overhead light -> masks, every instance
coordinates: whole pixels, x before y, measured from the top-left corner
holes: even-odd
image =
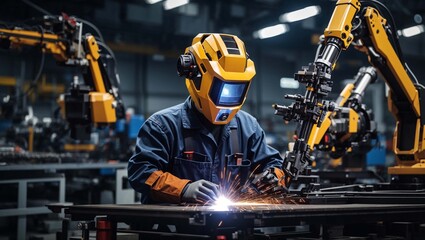
[[[282,77],[280,80],[280,87],[286,89],[298,89],[299,87],[299,82],[295,80],[293,79],[295,78]]]
[[[182,6],[189,3],[189,0],[166,0],[163,4],[164,9],[167,10],[168,10]]]
[[[276,25],[264,28],[254,32],[253,35],[254,39],[255,38],[263,39],[272,37],[283,34],[289,30],[289,28],[287,25],[283,24],[278,24]]]
[[[425,28],[424,29],[424,25],[417,25],[415,26],[414,26],[400,30],[398,31],[398,35],[403,35],[405,37],[411,37],[419,34],[424,32]]]
[[[150,4],[154,4],[163,1],[161,0],[145,0],[146,3]]]
[[[282,22],[294,22],[309,18],[319,14],[321,10],[320,6],[310,6],[295,11],[283,14],[279,17],[279,20]]]

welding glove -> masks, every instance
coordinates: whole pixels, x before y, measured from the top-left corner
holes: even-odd
[[[283,194],[288,192],[282,180],[283,172],[282,170],[275,168],[271,168],[273,169],[268,169],[259,174],[254,175],[254,177],[251,183],[251,184],[257,192],[257,193],[262,194],[276,194],[281,193]]]
[[[185,202],[200,203],[204,203],[213,201],[218,198],[219,189],[218,185],[213,183],[206,180],[199,180],[194,182],[187,184],[182,192],[182,201]]]

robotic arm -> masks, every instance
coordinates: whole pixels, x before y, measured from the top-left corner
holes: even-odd
[[[310,63],[308,67],[303,67],[302,70],[295,74],[295,79],[301,83],[306,85],[306,92],[304,96],[300,95],[287,95],[284,97],[295,101],[290,107],[274,105],[276,110],[275,114],[282,115],[286,121],[295,120],[299,122],[299,126],[297,130],[297,138],[294,144],[293,150],[285,153],[283,170],[285,171],[285,178],[286,186],[289,186],[291,179],[297,179],[312,162],[310,153],[313,149],[314,145],[310,136],[314,127],[320,127],[328,111],[332,111],[336,108],[333,103],[323,100],[332,89],[331,73],[342,50],[346,49],[353,40],[353,36],[351,33],[351,22],[360,9],[360,3],[357,1],[339,1],[333,15],[330,23],[328,27],[325,31],[325,40],[314,63]]]
[[[361,67],[354,79],[354,83],[348,83],[336,101],[337,108],[334,113],[328,112],[325,119],[320,127],[314,126],[310,138],[315,138],[312,141],[316,149],[329,152],[332,158],[339,158],[346,154],[347,151],[353,148],[366,152],[371,149],[371,139],[377,139],[376,123],[373,119],[373,113],[361,102],[368,84],[373,84],[377,78],[377,73],[374,67]]]
[[[118,76],[115,72],[115,67],[108,65],[104,60],[111,55],[100,54],[99,43],[91,34],[82,35],[82,29],[83,25],[74,18],[64,15],[57,17],[44,17],[43,24],[29,29],[17,27],[5,28],[0,28],[0,45],[6,48],[19,48],[23,46],[29,46],[40,47],[42,52],[52,54],[59,64],[67,66],[72,66],[80,68],[83,74],[84,81],[80,82],[76,78],[67,93],[63,94],[59,97],[58,101],[62,114],[69,124],[72,139],[84,141],[90,139],[91,128],[92,124],[108,124],[115,123],[118,118],[124,118],[124,106],[119,93],[119,81]],[[114,74],[107,74],[110,67]]]
[[[295,100],[291,106],[283,106],[275,105],[276,115],[282,115],[285,120],[294,120],[299,122],[298,135],[293,150],[286,153],[283,168],[286,174],[287,187],[292,179],[297,179],[311,163],[311,155],[316,139],[316,128],[320,128],[328,113],[335,110],[335,104],[324,100],[332,88],[331,74],[341,52],[347,49],[353,42],[357,49],[367,54],[369,61],[379,72],[390,88],[389,109],[398,121],[394,135],[394,147],[398,165],[395,171],[390,169],[389,174],[407,174],[411,173],[420,174],[425,174],[425,168],[420,165],[424,157],[425,147],[422,143],[425,120],[421,113],[425,107],[419,103],[420,96],[424,96],[424,88],[419,84],[414,84],[414,77],[402,59],[401,53],[393,23],[389,24],[381,14],[377,7],[381,8],[390,16],[389,11],[378,1],[338,0],[328,26],[324,32],[325,39],[314,62],[295,74],[295,79],[306,85],[306,92],[304,96],[298,95],[288,95],[284,97]]]

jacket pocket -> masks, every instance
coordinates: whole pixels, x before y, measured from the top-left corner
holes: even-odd
[[[189,160],[184,158],[178,157],[177,156],[174,160],[174,166],[173,164],[172,174],[180,178],[192,180],[190,181],[196,181],[201,179],[205,179],[206,180],[211,181],[211,172],[212,164],[210,160],[209,162],[207,157],[206,157],[205,161],[201,161]]]
[[[221,186],[225,186],[225,188],[235,190],[238,188],[243,188],[244,185],[247,184],[248,179],[250,174],[251,165],[251,161],[247,159],[244,159],[241,164],[237,165],[233,164],[228,164],[225,169],[224,172],[224,178],[221,179]]]

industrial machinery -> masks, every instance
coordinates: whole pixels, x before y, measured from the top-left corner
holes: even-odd
[[[328,26],[324,32],[324,41],[319,48],[315,61],[295,74],[295,79],[306,86],[305,95],[289,95],[285,97],[295,101],[289,106],[283,106],[275,105],[276,114],[282,116],[286,120],[294,120],[300,122],[297,131],[297,137],[292,151],[288,151],[284,156],[285,160],[283,168],[286,174],[286,182],[288,187],[292,181],[304,175],[308,175],[308,168],[312,161],[311,155],[315,145],[320,142],[330,123],[328,119],[334,111],[339,109],[340,101],[336,104],[323,99],[332,91],[332,84],[331,75],[341,52],[347,49],[350,45],[354,45],[356,49],[366,54],[371,65],[376,68],[389,87],[388,108],[397,120],[393,138],[394,149],[397,165],[388,169],[389,174],[393,176],[392,183],[414,183],[414,187],[423,187],[425,176],[425,146],[424,142],[425,130],[425,117],[423,113],[425,105],[421,100],[425,95],[425,88],[418,81],[405,62],[400,48],[394,22],[390,12],[384,5],[377,1],[339,0],[336,5]],[[358,124],[356,120],[360,112],[355,113],[355,107],[348,115],[349,124]],[[349,127],[347,131],[347,135],[367,136],[370,132],[359,133],[358,129]],[[342,136],[336,136],[338,141],[345,138]],[[359,92],[363,88],[358,86]],[[350,113],[355,117],[351,119]]]
[[[118,137],[114,136],[117,121],[125,118],[125,112],[119,89],[119,77],[115,68],[115,59],[111,50],[104,43],[99,32],[96,37],[88,33],[88,29],[98,31],[97,29],[83,20],[63,14],[59,16],[46,15],[40,20],[25,21],[25,25],[0,24],[0,47],[9,50],[20,50],[24,48],[30,48],[41,52],[40,68],[27,89],[21,87],[25,84],[10,80],[6,82],[2,78],[2,83],[7,83],[0,105],[0,120],[4,119],[9,120],[14,119],[13,124],[3,128],[0,132],[2,136],[0,150],[2,178],[0,184],[4,193],[0,202],[1,208],[1,217],[17,217],[17,239],[25,239],[26,230],[36,228],[27,224],[27,215],[49,229],[49,225],[43,214],[49,213],[44,203],[54,201],[80,203],[99,203],[103,195],[107,196],[101,200],[114,201],[112,193],[120,190],[122,186],[115,185],[118,170],[124,171],[127,163],[119,163],[107,141],[118,141]],[[59,66],[74,68],[75,74],[69,88],[57,99],[58,107],[50,121],[36,121],[29,109],[27,114],[23,115],[20,103],[34,91],[40,81],[45,59],[48,54],[52,55]],[[1,229],[13,229],[15,225],[2,220]],[[94,132],[100,136],[100,144],[96,144],[91,138]],[[118,142],[121,151],[125,153],[129,147]],[[60,182],[60,187],[56,187],[51,184],[52,180]],[[58,192],[59,198],[52,197]]]
[[[11,26],[3,26],[0,30],[0,45],[7,49],[18,49],[26,46],[37,47],[42,51],[44,60],[44,53],[52,54],[59,65],[74,67],[79,69],[83,77],[83,82],[75,76],[68,92],[60,95],[58,102],[61,114],[68,124],[72,141],[65,146],[65,150],[92,150],[93,145],[87,143],[90,138],[93,126],[110,125],[115,123],[118,118],[124,118],[124,106],[119,91],[119,78],[115,68],[113,54],[107,46],[90,34],[83,35],[83,22],[62,13],[62,16],[45,16],[39,24],[29,27]],[[40,77],[39,73],[34,82]],[[102,53],[101,49],[107,51]]]
[[[138,233],[140,238],[205,239],[295,239],[307,237],[311,239],[352,239],[346,236],[359,236],[359,239],[422,239],[421,228],[424,218],[424,192],[419,190],[416,196],[399,191],[397,196],[389,196],[387,192],[381,192],[380,196],[387,197],[387,202],[382,203],[375,193],[365,188],[361,194],[355,195],[345,190],[337,192],[333,195],[323,189],[312,197],[293,198],[295,205],[246,203],[238,206],[219,206],[179,205],[93,205],[67,206],[53,205],[49,206],[52,211],[59,213],[64,211],[68,217],[64,219],[62,231],[57,234],[62,239],[68,239],[69,222],[78,220],[83,239],[89,239],[93,230],[100,239],[116,239],[117,232]],[[424,91],[414,78],[403,61],[396,43],[395,31],[372,5],[376,1],[366,1],[362,7],[358,0],[339,0],[330,24],[325,33],[325,40],[314,63],[296,74],[295,79],[307,85],[306,95],[287,95],[295,102],[290,106],[275,105],[276,114],[283,116],[285,120],[295,120],[300,122],[294,149],[286,154],[284,166],[287,186],[301,175],[308,173],[307,168],[312,160],[311,154],[315,147],[330,150],[334,149],[335,154],[343,154],[355,141],[362,145],[374,136],[375,126],[370,114],[360,102],[365,88],[376,79],[375,68],[364,68],[359,71],[355,84],[347,86],[336,103],[323,100],[332,89],[331,73],[340,53],[355,42],[356,47],[368,54],[371,64],[378,70],[392,90],[389,100],[390,110],[397,118],[397,128],[395,134],[395,146],[399,170],[391,173],[401,175],[425,175],[423,168],[418,168],[425,152],[422,142],[424,131],[424,124],[419,97],[424,95]],[[401,222],[406,235],[399,237],[388,238]],[[131,229],[117,229],[119,222],[124,222],[130,225]],[[319,196],[332,195],[324,201]],[[409,141],[409,136],[415,136],[415,141]],[[325,142],[326,135],[330,138],[330,142]],[[301,203],[324,203],[319,205]],[[411,234],[410,230],[420,230]]]

